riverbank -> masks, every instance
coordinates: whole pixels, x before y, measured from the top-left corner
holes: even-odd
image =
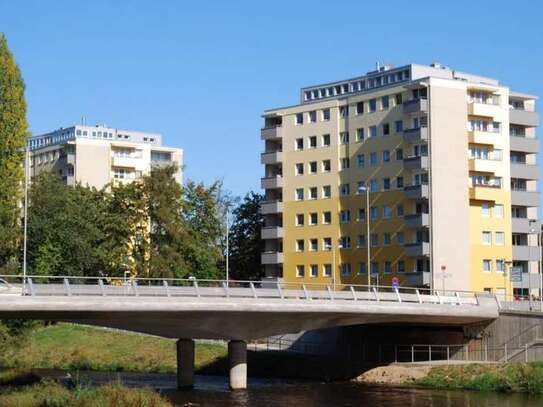
[[[479,364],[473,364],[441,366],[402,364],[395,364],[374,368],[357,377],[355,381],[361,383],[400,386],[418,386],[431,389],[462,390],[470,390],[515,393],[543,394],[543,362],[531,362],[533,363]]]

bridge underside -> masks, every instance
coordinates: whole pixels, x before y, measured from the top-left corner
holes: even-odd
[[[191,299],[104,297],[25,297],[11,296],[0,298],[0,319],[16,318],[72,322],[121,329],[172,338],[225,339],[247,340],[289,333],[340,326],[383,323],[414,323],[424,325],[452,325],[463,326],[488,321],[498,317],[498,307],[491,301],[474,306],[461,306],[434,304],[381,303],[357,302],[339,304],[322,301],[292,300],[286,301],[272,300],[208,299]]]

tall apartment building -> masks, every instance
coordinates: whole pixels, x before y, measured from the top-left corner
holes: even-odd
[[[162,138],[160,134],[117,129],[101,126],[90,126],[76,125],[71,127],[58,129],[49,133],[32,137],[29,141],[30,159],[29,165],[30,177],[34,176],[44,171],[52,172],[59,175],[69,186],[78,183],[90,186],[100,188],[111,182],[130,182],[150,172],[152,166],[175,164],[178,168],[176,178],[182,183],[183,152],[181,149],[162,146]]]
[[[538,290],[539,236],[536,156],[538,149],[535,129],[539,122],[534,96],[514,92],[494,79],[459,72],[437,64],[427,66],[413,64],[397,68],[385,66],[353,79],[301,88],[301,104],[265,111],[261,137],[266,146],[260,160],[266,169],[262,183],[266,198],[261,209],[265,217],[263,262],[268,277],[282,278],[288,282],[366,284],[370,273],[372,283],[390,285],[393,277],[397,277],[402,285],[460,290],[483,290],[510,295],[512,287],[518,295],[529,286]],[[525,272],[523,282],[510,283],[511,268]],[[369,191],[369,208],[366,202],[366,187]],[[370,259],[366,252],[370,242]]]

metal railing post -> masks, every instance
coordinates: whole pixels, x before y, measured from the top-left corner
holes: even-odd
[[[447,363],[451,362],[450,361],[450,345],[447,345],[446,350],[447,356],[446,354],[447,359]]]
[[[399,291],[399,290],[396,286],[394,289],[398,302],[401,303],[402,301]]]
[[[284,299],[283,292],[280,286],[280,282],[277,282],[277,289],[279,293],[280,298],[283,299]]]
[[[421,295],[419,289],[416,289],[416,293],[418,300],[418,301],[421,305],[423,303]]]
[[[455,295],[457,299],[457,303],[458,305],[462,305],[461,298],[458,292],[455,292]]]
[[[29,290],[30,288],[30,295],[35,297],[36,293],[32,278],[30,277],[27,278],[27,279]],[[25,292],[24,294],[26,294]]]
[[[65,278],[63,279],[65,291],[67,296],[71,296],[72,295],[68,278]]]
[[[163,280],[163,286],[166,292],[166,296],[169,297],[170,297],[170,294],[168,282],[165,280]]]
[[[302,284],[302,288],[304,293],[305,299],[310,300],[311,300],[311,297],[310,297],[305,284]]]
[[[330,299],[330,300],[334,300],[334,297],[331,289],[329,285],[327,285],[327,289]]]
[[[139,293],[137,287],[137,282],[136,280],[132,280],[132,286],[134,293],[135,296],[139,296]]]
[[[375,299],[378,303],[380,300],[378,294],[377,288],[376,287],[372,287],[373,292],[375,297]]]
[[[429,347],[429,361],[432,361],[432,348],[430,344]]]
[[[411,360],[413,364],[415,360],[414,353],[414,345],[411,345]]]
[[[226,282],[222,282],[222,284],[225,294],[226,298],[229,298],[230,297],[229,288],[228,284]]]
[[[199,286],[197,281],[195,280],[193,280],[193,286],[197,297],[200,298],[201,295],[200,294]]]
[[[353,286],[351,284],[350,288],[353,298],[354,301],[357,301],[357,298],[355,290]]]
[[[250,285],[250,287],[252,291],[253,295],[253,296],[256,300],[258,297],[257,298],[257,293],[253,282],[251,280]]]
[[[106,296],[104,285],[102,279],[100,279],[102,278],[98,279],[98,283],[100,288],[101,294],[102,296]]]

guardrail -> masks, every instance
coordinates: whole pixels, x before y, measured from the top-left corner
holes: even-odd
[[[2,275],[1,277],[14,290],[18,290],[20,295],[31,296],[103,296],[192,297],[299,300],[342,301],[362,301],[451,305],[456,306],[479,306],[479,297],[494,297],[488,294],[465,291],[444,291],[406,287],[376,286],[341,284],[327,284],[272,281],[253,281],[194,279],[167,279],[141,278],[129,279],[117,277],[42,276],[28,276],[23,284],[23,276]]]

